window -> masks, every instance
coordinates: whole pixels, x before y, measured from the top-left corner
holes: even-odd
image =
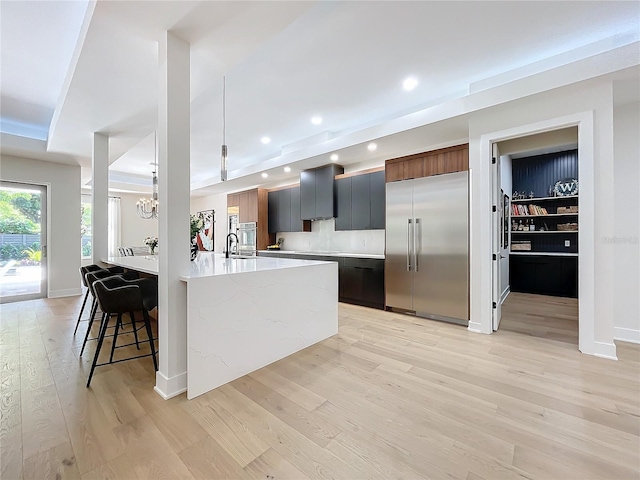
[[[82,195],[81,202],[81,238],[82,258],[84,259],[91,258],[92,254],[92,229],[91,225],[92,217],[92,203],[91,195]]]

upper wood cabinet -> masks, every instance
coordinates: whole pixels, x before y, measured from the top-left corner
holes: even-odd
[[[386,182],[405,180],[468,170],[469,166],[469,151],[468,144],[455,146],[395,159],[387,160],[385,166]]]
[[[254,189],[227,195],[227,207],[238,207],[238,220],[240,223],[251,222],[257,222],[257,249],[265,249],[268,244],[271,243],[268,233],[268,206],[267,191],[263,189]]]

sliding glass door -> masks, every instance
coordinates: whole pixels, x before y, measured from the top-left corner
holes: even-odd
[[[2,181],[0,185],[0,303],[47,297],[46,218],[46,186],[7,182]]]

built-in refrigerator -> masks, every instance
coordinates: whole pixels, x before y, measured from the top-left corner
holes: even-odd
[[[468,171],[387,183],[386,188],[386,240],[385,273],[386,307],[414,313],[421,316],[468,325],[469,315],[469,213]]]

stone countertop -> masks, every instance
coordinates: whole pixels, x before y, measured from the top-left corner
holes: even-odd
[[[215,254],[200,252],[197,258],[191,262],[190,270],[189,274],[181,277],[181,280],[188,281],[192,279],[225,275],[229,275],[246,273],[294,268],[325,264],[325,262],[306,260],[260,257],[238,258],[226,258],[221,254]]]
[[[346,257],[357,258],[380,259],[385,259],[385,255],[383,254],[358,253],[346,252],[339,252],[317,251],[298,251],[276,250],[261,250],[257,252],[260,254],[264,253],[267,254],[275,253],[293,255],[327,256]]]

